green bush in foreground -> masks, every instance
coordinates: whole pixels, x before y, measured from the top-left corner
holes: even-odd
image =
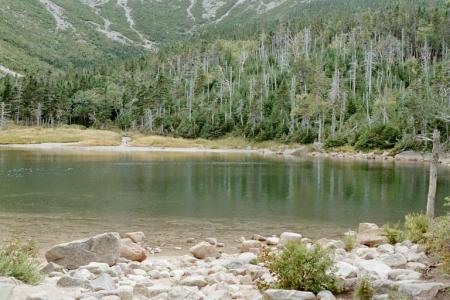
[[[404,225],[406,233],[406,238],[410,240],[415,243],[422,243],[422,244],[426,242],[426,234],[428,230],[429,225],[429,221],[427,215],[414,213],[413,214],[409,214],[405,216],[405,223]]]
[[[328,251],[315,244],[312,249],[308,250],[305,244],[291,243],[287,244],[285,250],[267,263],[267,266],[272,273],[276,275],[277,281],[274,287],[284,289],[292,289],[312,292],[317,293],[323,290],[335,290],[336,286],[336,278],[334,274],[333,261]]]
[[[41,279],[41,275],[36,258],[37,252],[36,248],[33,242],[22,243],[18,241],[13,241],[11,243],[0,245],[0,276],[6,276],[13,277],[26,283],[32,284],[37,283]]]
[[[396,225],[385,224],[382,228],[383,232],[383,234],[387,239],[389,244],[395,245],[397,243],[404,241],[404,232],[398,228],[399,226],[398,224]]]

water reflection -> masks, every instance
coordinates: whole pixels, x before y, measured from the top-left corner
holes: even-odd
[[[20,213],[48,215],[60,215],[67,214],[73,217],[113,219],[171,217],[182,218],[243,219],[269,223],[296,222],[303,223],[318,222],[353,228],[359,221],[396,222],[407,212],[424,210],[427,188],[427,166],[420,164],[400,164],[392,162],[349,162],[318,159],[293,159],[265,158],[253,155],[235,154],[129,153],[95,153],[0,150],[0,212],[9,214]],[[450,194],[450,172],[442,167],[439,172],[437,213],[442,213],[443,198]]]

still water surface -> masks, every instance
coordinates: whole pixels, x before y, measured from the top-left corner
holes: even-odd
[[[249,233],[276,234],[283,230],[300,230],[308,236],[335,235],[349,228],[355,228],[360,221],[384,223],[400,221],[407,212],[421,212],[425,207],[428,182],[428,167],[424,164],[385,162],[355,162],[321,159],[277,158],[246,154],[128,153],[112,153],[36,150],[0,149],[0,239],[22,236],[36,239],[45,245],[94,233],[111,230],[142,230],[153,237],[155,243],[172,245],[177,236],[217,236],[227,241]],[[442,167],[439,171],[437,211],[442,214],[443,197],[450,195],[450,170]]]

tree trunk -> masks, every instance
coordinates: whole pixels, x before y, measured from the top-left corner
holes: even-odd
[[[432,160],[430,166],[430,173],[429,186],[427,204],[427,209],[426,214],[430,219],[434,218],[434,212],[437,182],[437,169],[439,161],[440,139],[440,133],[436,128],[433,133],[433,141]]]

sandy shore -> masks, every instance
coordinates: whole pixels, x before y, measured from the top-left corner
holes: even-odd
[[[42,144],[18,144],[0,145],[0,149],[2,148],[47,150],[59,150],[82,151],[109,152],[160,152],[191,153],[243,153],[248,154],[252,153],[257,154],[276,154],[275,151],[268,149],[228,149],[224,148],[220,149],[205,148],[187,147],[162,147],[128,146],[124,145],[116,146],[86,146],[75,143],[44,143]]]

